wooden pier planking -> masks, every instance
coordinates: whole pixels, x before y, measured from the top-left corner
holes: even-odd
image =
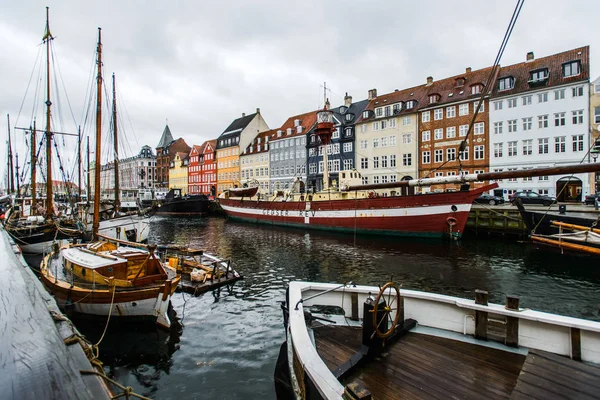
[[[208,279],[203,283],[199,282],[195,283],[190,281],[189,274],[182,274],[182,278],[178,286],[177,291],[183,291],[195,295],[199,295],[208,291],[217,289],[221,287],[226,285],[231,284],[243,278],[242,275],[235,276],[231,271],[227,277],[217,278],[213,280]]]
[[[550,353],[532,349],[527,357],[512,395],[513,399],[545,399],[559,398],[582,399],[596,399],[600,397],[600,368]]]

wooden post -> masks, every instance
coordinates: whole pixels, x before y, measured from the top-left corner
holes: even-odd
[[[353,381],[344,387],[344,392],[341,399],[348,400],[371,400],[372,396],[370,392],[357,381]]]
[[[518,347],[519,327],[519,319],[515,317],[508,316],[506,320],[506,334],[505,345],[513,347]],[[519,296],[507,295],[505,308],[508,310],[519,311]]]
[[[480,339],[487,340],[487,330],[488,316],[488,312],[484,311],[476,311],[475,332],[475,338]],[[488,292],[481,290],[475,290],[475,304],[488,306]]]
[[[351,301],[352,307],[351,316],[351,320],[356,321],[360,320],[359,319],[358,314],[358,293],[353,292],[352,294],[351,292]]]
[[[581,361],[581,336],[580,329],[578,328],[571,327],[570,331],[571,341],[571,347],[572,359],[577,361]]]

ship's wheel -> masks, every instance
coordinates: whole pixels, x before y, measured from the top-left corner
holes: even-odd
[[[400,315],[399,309],[400,303],[400,294],[398,286],[393,282],[387,282],[380,290],[374,302],[374,307],[372,311],[373,315],[373,325],[375,328],[376,335],[381,338],[387,338],[395,331]],[[383,310],[384,314],[378,323],[378,313]],[[385,301],[385,305],[380,305],[380,301],[382,297]],[[393,322],[391,326],[387,326],[390,319]]]

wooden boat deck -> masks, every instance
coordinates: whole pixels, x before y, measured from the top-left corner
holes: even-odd
[[[417,333],[409,333],[386,349],[381,355],[368,361],[342,380],[343,385],[356,381],[369,390],[375,399],[430,398],[492,399],[523,398],[596,398],[600,392],[600,369],[561,357],[542,352],[531,352],[528,356],[470,343]],[[360,327],[340,326],[324,326],[314,329],[317,351],[332,372],[350,358],[360,348],[362,333]]]

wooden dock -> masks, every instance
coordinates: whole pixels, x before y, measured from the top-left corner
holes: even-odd
[[[111,395],[104,381],[95,375],[80,372],[95,370],[77,340],[79,334],[72,324],[60,311],[55,301],[45,289],[24,261],[17,246],[10,242],[5,230],[0,226],[0,255],[3,261],[0,265],[0,279],[2,283],[0,294],[0,313],[2,322],[0,326],[0,368],[0,398],[8,399],[110,399]]]
[[[565,358],[538,351],[530,352],[528,356],[495,348],[418,333],[409,333],[388,347],[381,355],[367,361],[340,382],[345,385],[351,382],[357,382],[369,391],[373,399],[446,399],[450,398],[471,399],[505,399],[513,397],[517,399],[530,398],[548,399],[555,398],[598,398],[600,394],[600,369]],[[314,329],[317,351],[330,370],[334,371],[353,356],[361,346],[362,332],[360,327],[327,325]]]

